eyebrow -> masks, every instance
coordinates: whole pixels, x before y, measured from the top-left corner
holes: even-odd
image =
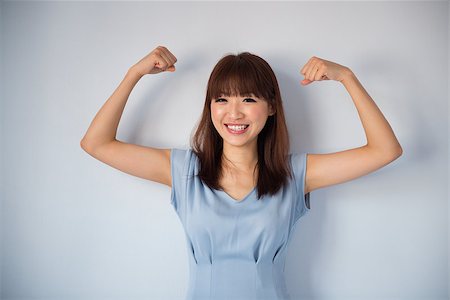
[[[236,97],[249,98],[247,97],[256,98],[260,98],[258,97],[252,93],[250,94],[237,95]],[[231,95],[220,94],[217,98],[224,97],[231,97]]]

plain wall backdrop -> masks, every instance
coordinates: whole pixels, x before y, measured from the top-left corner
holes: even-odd
[[[387,166],[355,180],[311,192],[311,213],[301,220],[289,246],[286,268],[287,286],[294,299],[448,299],[448,154],[448,99],[449,3],[445,1],[421,2],[229,2],[7,2],[0,3],[1,21],[1,125],[1,299],[140,299],[183,300],[187,287],[188,266],[183,229],[170,202],[170,188],[126,174],[94,159],[82,150],[79,143],[95,115],[123,78],[127,69],[159,45],[165,45],[177,58],[177,72],[144,76],[132,92],[118,128],[117,138],[125,142],[164,148],[186,148],[202,109],[208,77],[215,63],[225,54],[250,51],[266,59],[275,71],[281,88],[292,143],[291,152],[328,153],[361,146],[366,143],[365,134],[353,102],[342,85],[332,81],[315,82],[305,87],[300,85],[300,69],[313,55],[350,67],[388,120],[403,148],[403,156]]]

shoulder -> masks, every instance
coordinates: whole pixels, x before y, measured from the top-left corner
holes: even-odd
[[[170,158],[172,170],[178,169],[181,170],[192,170],[196,169],[196,166],[198,162],[198,158],[193,149],[187,148],[189,149],[173,148],[171,150]]]
[[[306,165],[306,163],[307,153],[303,152],[297,152],[295,153],[290,153],[288,156],[288,161],[291,166],[293,169],[297,169],[300,167],[305,167]]]
[[[303,152],[299,152],[297,153],[290,153],[288,156],[289,165],[291,169],[291,174],[293,175],[293,179],[297,181],[299,180],[302,181],[306,175],[307,155],[307,153]]]
[[[195,158],[197,157],[194,151],[190,148],[186,149],[178,148],[172,148],[170,153],[171,159],[186,159],[194,157]]]
[[[292,178],[299,191],[302,191],[303,194],[307,194],[309,192],[307,178],[307,163],[308,153],[304,152],[299,152],[297,153],[293,153],[289,154],[289,158],[291,170]]]

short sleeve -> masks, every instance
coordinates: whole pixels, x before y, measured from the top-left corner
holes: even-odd
[[[189,160],[189,156],[190,150],[178,149],[172,149],[170,157],[171,165],[171,203],[176,211],[180,216],[180,211],[182,208],[182,201],[185,197],[186,189],[186,178]]]
[[[291,165],[293,173],[293,178],[295,186],[296,191],[295,202],[295,217],[297,221],[301,217],[306,213],[310,211],[310,192],[304,195],[306,175],[307,159],[307,153],[295,153],[291,155]]]

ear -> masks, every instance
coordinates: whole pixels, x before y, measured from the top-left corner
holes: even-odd
[[[273,116],[276,112],[276,111],[271,103],[270,105],[269,103],[269,116]]]

